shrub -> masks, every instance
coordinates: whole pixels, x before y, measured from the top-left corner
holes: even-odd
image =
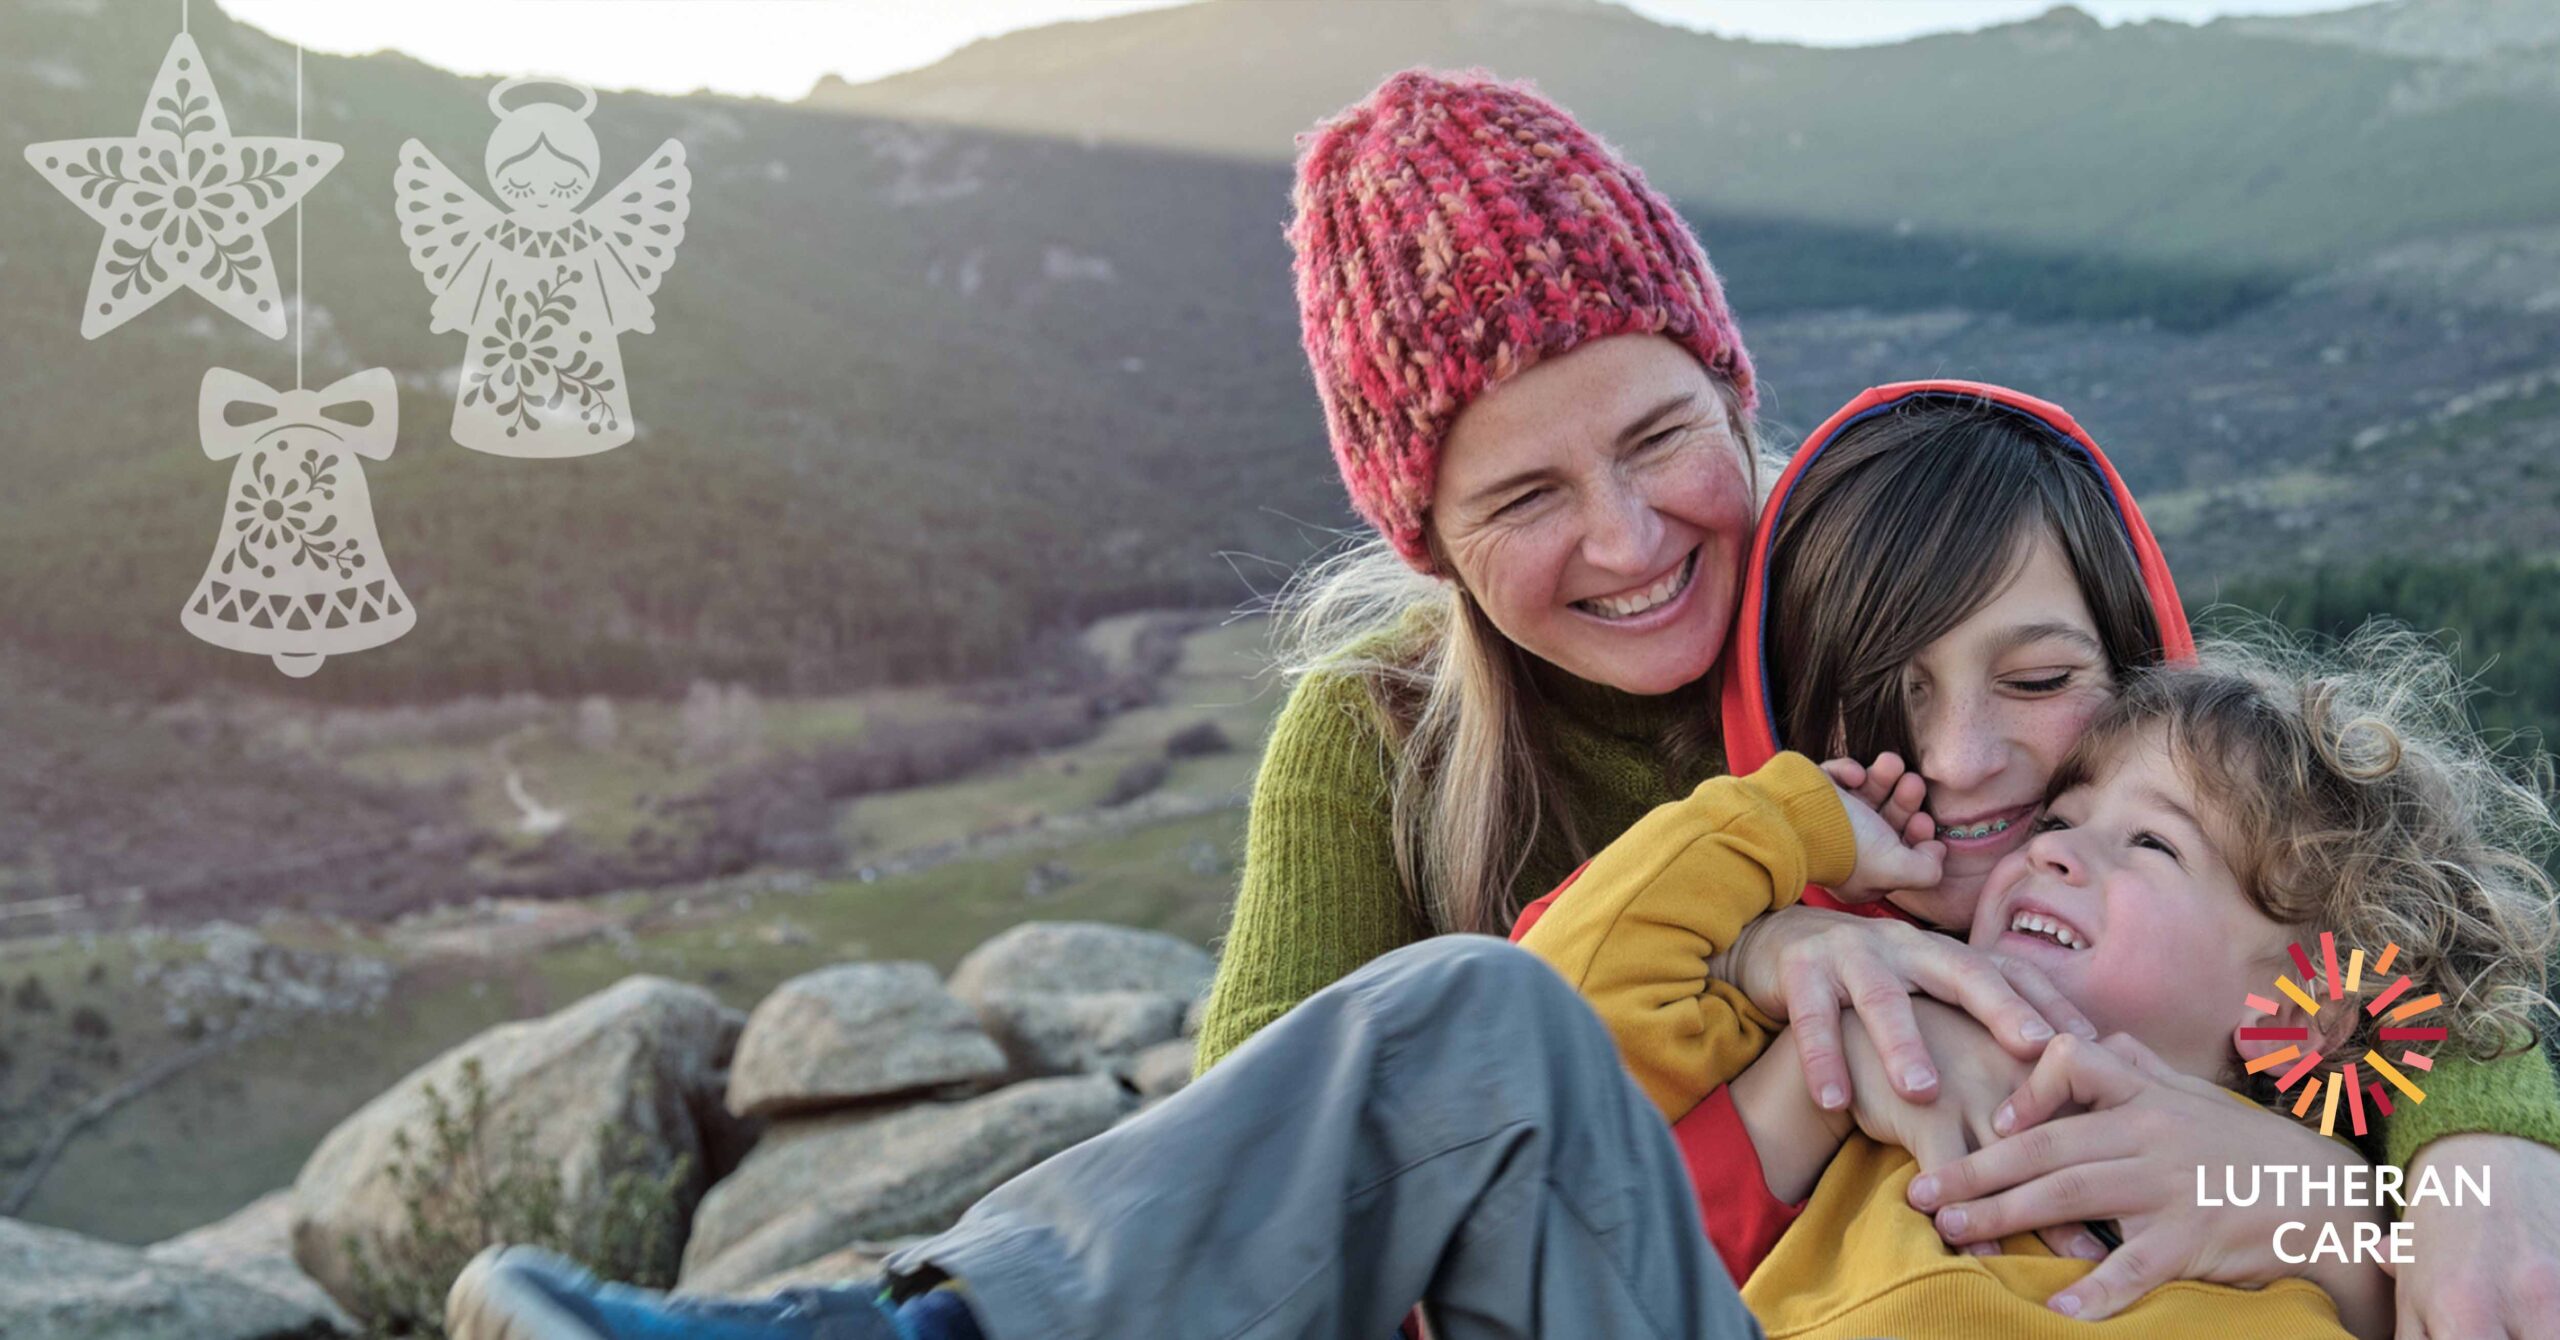
[[[1169,759],[1182,759],[1223,753],[1232,748],[1232,743],[1218,723],[1212,720],[1202,720],[1176,733],[1166,741],[1165,754]]]
[[[1169,776],[1169,767],[1162,758],[1147,758],[1134,763],[1123,769],[1114,779],[1102,802],[1106,807],[1122,805],[1147,795],[1162,786]]]
[[[93,1006],[83,1005],[73,1011],[70,1021],[72,1030],[75,1035],[83,1038],[103,1040],[111,1036],[112,1028],[106,1017]]]
[[[529,1126],[519,1121],[503,1131],[492,1130],[489,1089],[477,1057],[462,1062],[459,1111],[431,1082],[423,1089],[429,1115],[421,1151],[408,1130],[396,1132],[390,1174],[404,1214],[406,1236],[376,1259],[350,1233],[342,1243],[355,1268],[356,1317],[370,1336],[445,1337],[443,1303],[453,1279],[479,1249],[498,1242],[538,1244],[575,1258],[602,1277],[659,1289],[673,1284],[680,1245],[680,1189],[692,1173],[689,1155],[657,1174],[647,1170],[635,1134],[611,1132],[602,1183],[571,1203],[557,1165],[534,1154]]]
[[[54,1008],[52,999],[40,978],[31,973],[23,979],[13,995],[13,1001],[17,1008],[28,1013],[49,1012]]]

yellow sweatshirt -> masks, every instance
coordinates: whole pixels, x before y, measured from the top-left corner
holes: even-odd
[[[1706,963],[1758,915],[1794,904],[1806,883],[1837,884],[1854,870],[1854,838],[1837,791],[1808,758],[1784,752],[1749,777],[1710,778],[1686,799],[1661,807],[1594,859],[1570,896],[1556,901],[1520,941],[1563,973],[1606,1022],[1630,1071],[1667,1118],[1675,1120],[1757,1060],[1778,1027],[1735,988],[1709,979]],[[2256,1291],[2189,1281],[2162,1286],[2103,1324],[2074,1321],[2044,1307],[2044,1300],[2087,1273],[2090,1263],[2054,1256],[2031,1233],[2004,1240],[2001,1256],[1976,1258],[1949,1248],[1905,1196],[1917,1166],[1906,1151],[1852,1136],[1827,1168],[1804,1212],[1750,1277],[1742,1295],[1773,1340],[1783,1337],[1947,1337],[1951,1340],[2099,1340],[2103,1337],[2346,1337],[2328,1293],[2305,1280],[2286,1280]]]
[[[1795,903],[1807,883],[1837,884],[1854,871],[1855,838],[1837,791],[1827,776],[1803,755],[1784,751],[1748,777],[1711,777],[1687,798],[1658,808],[1597,855],[1576,881],[1572,896],[1557,899],[1519,942],[1561,972],[1606,1023],[1628,1068],[1667,1119],[1676,1120],[1755,1061],[1779,1027],[1737,988],[1709,977],[1706,964],[1755,918]]]
[[[1917,1165],[1906,1151],[1853,1135],[1828,1166],[1805,1210],[1745,1285],[1742,1298],[1773,1340],[1891,1336],[1917,1340],[2106,1340],[2110,1337],[2210,1340],[2268,1336],[2272,1340],[2349,1340],[2328,1293],[2306,1280],[2286,1279],[2255,1290],[2186,1280],[2158,1286],[2118,1315],[2096,1323],[2065,1318],[2043,1302],[2093,1269],[2089,1262],[2054,1256],[2030,1233],[2003,1239],[1999,1256],[1971,1257],[1945,1245],[1928,1216],[1910,1207],[1905,1196]]]

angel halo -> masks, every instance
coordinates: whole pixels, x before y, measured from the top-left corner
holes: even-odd
[[[602,163],[597,141],[587,122],[597,98],[586,86],[562,79],[520,76],[493,87],[488,104],[498,120],[484,152],[484,170],[497,203],[471,188],[413,137],[401,146],[395,178],[399,231],[432,296],[431,330],[467,334],[452,430],[458,444],[505,457],[560,458],[604,452],[632,440],[633,427],[618,335],[654,331],[654,294],[684,237],[691,181],[682,143],[669,138],[622,182],[588,203]],[[508,107],[508,94],[539,83],[576,91],[578,107],[539,101]]]
[[[595,106],[595,94],[581,85],[563,84],[583,95],[581,105],[574,110],[553,102],[535,102],[512,110],[504,103],[508,94],[521,87],[555,82],[541,77],[527,76],[507,79],[494,87],[487,102],[500,123],[490,136],[484,156],[484,170],[490,185],[511,204],[514,215],[529,227],[556,228],[572,222],[598,176],[602,153],[587,121]]]

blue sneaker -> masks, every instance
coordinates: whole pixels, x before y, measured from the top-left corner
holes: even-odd
[[[472,1259],[455,1280],[446,1300],[446,1324],[451,1340],[901,1340],[901,1330],[871,1284],[791,1288],[762,1299],[673,1298],[659,1291],[602,1281],[574,1261],[539,1247],[489,1246]]]

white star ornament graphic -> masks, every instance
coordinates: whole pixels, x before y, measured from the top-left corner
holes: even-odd
[[[294,138],[233,136],[196,44],[181,33],[166,54],[135,135],[34,143],[24,156],[46,179],[106,229],[83,310],[81,334],[95,340],[152,307],[181,287],[193,289],[221,310],[272,339],[288,333],[284,297],[263,229],[307,194],[342,157],[340,145]]]

